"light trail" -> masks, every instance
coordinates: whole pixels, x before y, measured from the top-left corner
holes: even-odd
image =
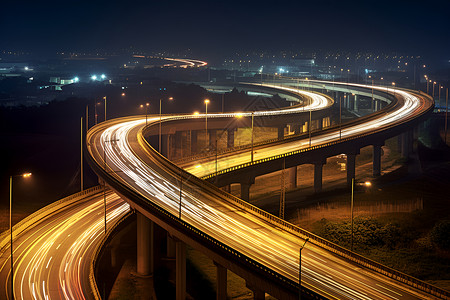
[[[91,130],[87,137],[92,146],[89,151],[101,168],[104,164],[102,153],[106,150],[108,172],[113,171],[113,176],[154,203],[176,216],[181,208],[183,220],[243,254],[267,266],[274,271],[294,281],[298,280],[298,250],[303,240],[294,235],[276,228],[254,215],[238,208],[224,199],[218,199],[217,195],[188,182],[183,182],[182,208],[179,207],[179,185],[176,174],[161,169],[156,161],[146,157],[137,141],[137,134],[145,125],[145,119],[128,118],[110,122]],[[308,244],[303,256],[305,265],[302,279],[307,286],[340,299],[415,299],[430,296],[392,281],[387,281],[385,277],[367,270],[355,269],[355,265],[335,256],[316,246]],[[379,117],[374,121],[349,127],[342,131],[345,137],[353,136],[392,125],[412,116],[420,110],[421,99],[415,95],[395,89],[398,96],[404,98],[404,104],[395,111]],[[299,141],[279,146],[269,146],[258,154],[258,159],[288,152],[299,147],[305,147],[305,141]],[[337,139],[339,134],[337,130],[329,135],[315,137],[313,141],[314,145]],[[187,169],[197,176],[208,174],[212,169],[204,166],[215,162],[208,162],[201,168]],[[249,162],[249,154],[244,158],[239,155],[227,155],[227,160],[240,160],[236,163]],[[239,114],[250,115],[245,113],[208,114],[208,118],[221,117],[233,117]],[[198,118],[198,115],[167,116],[166,120]],[[261,115],[286,113],[286,109],[257,113]],[[149,124],[158,122],[158,117],[149,117]],[[105,143],[102,141],[115,139],[119,142]]]

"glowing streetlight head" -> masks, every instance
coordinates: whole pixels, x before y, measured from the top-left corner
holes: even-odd
[[[243,114],[241,113],[237,113],[236,115],[236,119],[237,117],[238,119],[243,117]]]
[[[140,108],[143,108],[145,106],[142,104],[141,103]]]
[[[96,75],[92,75],[91,78],[91,79],[95,81],[96,79],[97,81],[97,76]]]
[[[31,177],[32,173],[26,173],[22,174],[22,177],[26,178]]]
[[[73,80],[75,83],[78,82],[79,82],[79,77],[75,77]]]
[[[105,74],[101,74],[101,78],[104,79],[106,78],[106,75]]]
[[[169,97],[168,100],[173,100],[174,98],[173,97]]]
[[[149,105],[149,103],[146,103],[147,108]]]
[[[395,82],[392,82],[392,85],[395,86]]]
[[[367,181],[363,184],[367,187],[369,187],[373,184],[369,181]]]
[[[125,96],[125,93],[120,94],[123,96]]]
[[[199,113],[200,112],[196,111],[195,110],[194,115],[199,115]]]
[[[204,102],[206,104],[210,103],[210,100],[209,99],[205,99]]]

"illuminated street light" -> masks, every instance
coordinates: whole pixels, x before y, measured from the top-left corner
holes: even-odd
[[[146,108],[145,112],[145,116],[146,124],[147,126],[148,114],[148,109],[150,104],[148,103],[145,104],[145,110]],[[141,103],[140,108],[144,108],[144,105],[142,104]]]
[[[78,81],[79,83],[79,77],[75,77],[73,80],[73,82],[77,83]]]
[[[158,150],[161,154],[161,135],[162,135],[161,131],[162,115],[162,98],[160,98],[159,105],[159,146]],[[168,100],[173,100],[173,97],[169,97]]]
[[[101,79],[106,79],[106,75],[105,74],[101,74]]]
[[[97,76],[96,75],[92,75],[91,78],[91,80],[96,81],[97,80]]]
[[[309,240],[309,238],[306,238],[304,244],[300,247],[299,252],[299,300],[301,300],[301,269],[302,255],[302,251],[306,244]]]
[[[9,216],[10,244],[10,252],[11,260],[10,258],[11,266],[11,299],[14,299],[14,288],[13,290],[14,284],[14,271],[13,266],[14,268],[13,249],[13,236],[12,215],[12,210],[13,208],[12,203],[13,197],[12,199],[13,178],[16,177],[21,177],[26,178],[31,177],[32,173],[22,173],[24,174],[10,176],[10,212]]]
[[[208,109],[207,111],[208,103],[209,105],[210,101],[209,99],[205,99],[204,101],[206,109],[205,107],[205,133],[206,145],[208,145],[207,136],[208,138],[208,134],[207,117]]]
[[[106,122],[107,118],[107,113],[106,115],[107,109],[107,97],[105,96],[103,97],[104,101],[104,119]]]

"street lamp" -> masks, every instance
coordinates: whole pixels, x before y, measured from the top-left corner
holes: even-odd
[[[12,215],[12,198],[13,178],[16,177],[20,177],[27,178],[31,176],[33,174],[29,173],[22,173],[24,174],[10,176],[10,212],[9,216],[10,242],[10,246],[11,266],[11,299],[14,299],[14,293],[13,286],[14,274],[13,267],[14,263],[13,254],[13,236]]]
[[[254,156],[253,152],[254,136],[254,112],[252,112],[251,115],[251,163],[253,163]]]
[[[353,251],[353,242],[354,224],[354,217],[353,219],[354,211],[354,178],[352,178],[352,182],[351,199],[351,251]]]
[[[148,103],[145,104],[146,111],[145,114],[146,125],[147,125],[148,115],[148,108],[150,104]],[[140,108],[143,108],[144,106],[142,103],[140,106]]]
[[[434,101],[434,94],[435,96],[434,92],[434,88],[436,84],[436,81],[433,82],[432,95]]]
[[[107,101],[107,97],[105,96],[103,97],[104,101],[104,117],[105,121],[107,120],[106,113]]]
[[[301,300],[301,267],[302,255],[302,251],[306,244],[309,240],[309,238],[306,238],[304,244],[300,247],[299,252],[299,300]]]
[[[208,133],[207,118],[208,108],[207,110],[208,105],[210,102],[209,98],[204,100],[205,106],[205,135],[206,145],[208,145],[207,136],[208,138]]]
[[[395,96],[395,85],[396,85],[395,82],[392,82],[392,86],[394,87],[393,89],[394,93],[394,98]]]
[[[161,137],[162,133],[161,133],[162,113],[162,98],[160,98],[159,105],[159,146],[158,150],[161,154]],[[168,100],[173,100],[173,97],[169,97]]]

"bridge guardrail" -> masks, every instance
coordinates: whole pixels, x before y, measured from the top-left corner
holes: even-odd
[[[96,266],[98,262],[98,259],[105,245],[109,240],[112,234],[116,228],[130,216],[134,213],[131,210],[126,214],[107,230],[106,235],[102,240],[95,248],[92,255],[92,259],[90,263],[89,270],[89,282],[91,289],[93,295],[95,300],[102,300],[95,278],[95,272]]]
[[[410,286],[426,292],[443,299],[450,299],[450,292],[437,287],[411,276],[376,262],[331,242],[277,217],[262,210],[237,197],[225,192],[206,182],[200,180],[199,185],[209,185],[209,189],[236,204],[247,211],[249,211],[265,220],[271,224],[279,227],[297,235],[303,238],[310,238],[310,242],[337,255],[369,269]],[[371,132],[333,142],[298,150],[245,164],[220,171],[216,174],[222,174],[230,170],[234,170],[242,166],[242,168],[270,160],[281,158],[289,155],[296,154],[338,144],[339,143],[361,138],[375,133]],[[162,163],[172,169],[174,165],[166,159],[160,155],[156,155]],[[142,141],[148,148],[152,148],[144,138],[141,131],[140,137]],[[217,175],[214,173],[201,178],[204,180]],[[422,112],[419,116],[424,115],[432,109],[432,104],[426,111]],[[401,123],[406,123],[410,121],[409,119]]]
[[[49,217],[54,213],[64,207],[74,204],[76,201],[88,196],[92,195],[102,190],[102,186],[95,186],[77,193],[73,194],[61,199],[54,202],[40,209],[26,217],[13,226],[13,241],[20,235],[32,227],[30,225],[38,223],[43,221]],[[0,234],[0,254],[4,251],[5,247],[10,244],[10,231],[9,229]],[[45,215],[44,219],[41,215]]]

